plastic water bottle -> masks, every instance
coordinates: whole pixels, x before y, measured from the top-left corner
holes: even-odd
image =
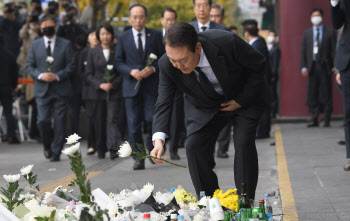
[[[184,215],[178,215],[177,220],[180,221],[184,221]]]
[[[200,194],[199,199],[203,199],[201,198],[205,197],[205,191],[200,191]]]
[[[269,219],[272,217],[273,217],[273,211],[271,203],[269,202],[268,195],[264,195],[263,197],[265,204],[265,210],[267,215]]]

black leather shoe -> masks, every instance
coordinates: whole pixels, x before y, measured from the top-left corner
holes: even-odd
[[[220,158],[228,158],[229,157],[227,153],[226,152],[218,151],[217,153],[217,157]]]
[[[105,153],[99,152],[98,154],[98,158],[101,159],[105,159]]]
[[[313,122],[307,125],[308,128],[317,127],[319,126],[318,122]]]
[[[174,160],[180,160],[180,156],[176,153],[171,153],[170,156],[171,159]]]
[[[144,170],[145,168],[145,164],[144,160],[136,160],[133,166],[133,170]]]
[[[113,160],[119,157],[118,153],[115,151],[110,151],[110,159]]]
[[[343,140],[341,140],[337,142],[339,145],[346,145],[346,142]]]
[[[96,151],[94,148],[89,148],[87,154],[88,155],[94,155]]]
[[[16,138],[18,137],[9,137],[8,139],[8,143],[11,144],[20,144],[21,142]]]
[[[60,161],[60,156],[57,156],[53,155],[50,159],[51,162],[56,162]]]

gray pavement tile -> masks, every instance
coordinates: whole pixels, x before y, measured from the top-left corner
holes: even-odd
[[[315,213],[298,213],[299,219],[301,221],[334,221],[338,221],[339,219],[336,213],[326,212],[317,212]]]

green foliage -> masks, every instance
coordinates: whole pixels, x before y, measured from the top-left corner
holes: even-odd
[[[7,206],[8,210],[12,212],[16,204],[17,206],[24,203],[24,199],[20,200],[18,200],[21,193],[24,189],[22,188],[18,189],[19,185],[17,180],[15,183],[12,183],[8,184],[8,186],[7,190],[2,187],[1,188],[0,192],[7,198],[7,202],[6,199],[2,198],[2,201],[5,202],[6,206]]]
[[[28,182],[31,188],[32,187],[36,184],[37,179],[37,175],[33,175],[33,172],[31,172],[27,175],[23,175],[23,176]],[[39,185],[35,186],[35,187],[39,192],[40,190]]]

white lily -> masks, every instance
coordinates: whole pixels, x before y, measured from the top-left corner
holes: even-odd
[[[25,167],[21,168],[20,173],[21,171],[21,175],[29,175],[27,174],[31,173],[32,169],[34,165],[32,164],[33,165],[29,165]]]
[[[127,157],[131,155],[132,151],[132,149],[129,143],[127,141],[121,145],[119,150],[118,152],[120,157]]]
[[[80,139],[82,138],[77,134],[75,133],[71,135],[67,138],[66,137],[67,143],[65,144],[69,144],[67,145],[72,144],[73,144],[77,142],[78,142],[79,138]]]
[[[110,70],[112,70],[114,66],[112,65],[107,65],[107,69]]]
[[[4,179],[9,183],[13,183],[17,182],[20,178],[20,174],[16,174],[18,175],[3,175]]]
[[[54,58],[52,56],[48,56],[46,60],[48,63],[53,63],[54,62]]]
[[[66,148],[63,150],[62,149],[62,153],[63,153],[67,155],[72,156],[78,151],[80,147],[80,143],[76,143],[76,144],[70,147]]]
[[[157,58],[157,56],[155,54],[151,53],[150,56],[151,59],[156,60]]]

